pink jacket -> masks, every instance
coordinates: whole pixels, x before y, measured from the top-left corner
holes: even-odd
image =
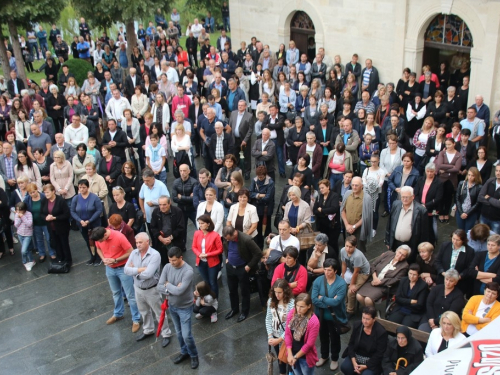
[[[314,367],[318,360],[317,351],[315,343],[319,332],[320,325],[319,320],[314,313],[309,320],[304,339],[304,344],[300,350],[305,354],[306,361],[309,367]],[[292,348],[293,337],[289,326],[291,318],[293,317],[295,312],[295,308],[288,313],[285,331],[285,344],[287,348]]]

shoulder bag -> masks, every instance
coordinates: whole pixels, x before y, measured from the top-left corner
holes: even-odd
[[[300,251],[303,251],[308,249],[315,244],[315,240],[316,236],[321,232],[314,232],[310,223],[305,224],[307,225],[305,229],[299,232],[296,236],[299,240],[300,244]]]

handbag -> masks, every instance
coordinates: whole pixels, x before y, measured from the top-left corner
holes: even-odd
[[[48,272],[50,274],[56,274],[69,273],[70,269],[70,267],[68,263],[66,262],[51,262]]]
[[[288,355],[286,345],[284,341],[283,341],[280,348],[278,355],[278,360],[282,362],[283,363],[288,363]]]
[[[321,232],[314,232],[310,223],[305,224],[307,225],[305,229],[297,234],[296,236],[299,240],[300,244],[300,251],[302,251],[306,250],[315,244],[315,240],[316,236]]]
[[[346,333],[350,331],[351,327],[348,323],[344,323],[339,320],[338,319],[334,311],[333,307],[329,306],[328,309],[337,327],[340,334],[341,335]],[[326,275],[324,278],[325,295],[328,299],[328,287],[326,279]]]

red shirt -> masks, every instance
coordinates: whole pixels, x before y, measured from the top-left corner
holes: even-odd
[[[132,248],[131,244],[129,242],[123,234],[117,231],[110,230],[108,239],[104,241],[100,242],[96,241],[95,243],[97,248],[100,249],[105,259],[106,258],[110,258],[115,259],[120,257],[127,253],[128,250]],[[125,265],[128,259],[127,258],[109,267],[116,268]]]

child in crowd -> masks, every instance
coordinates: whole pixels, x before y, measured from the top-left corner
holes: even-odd
[[[364,141],[359,147],[359,155],[361,167],[361,175],[366,168],[371,166],[370,159],[374,151],[378,151],[379,147],[378,143],[372,143],[373,135],[367,132],[364,136]]]
[[[165,165],[166,161],[166,154],[165,150],[159,143],[159,138],[158,134],[151,134],[149,138],[150,138],[151,145],[148,146],[145,153],[147,166],[154,172],[155,178],[165,183],[166,185],[166,178],[167,178]]]
[[[260,137],[261,139],[262,127],[262,126],[264,123],[266,115],[266,112],[262,111],[260,111],[257,113],[257,117],[258,121],[255,122],[255,127],[254,132],[259,140]]]
[[[217,322],[217,317],[218,301],[215,294],[210,287],[208,283],[202,281],[197,284],[194,293],[196,300],[195,305],[193,310],[196,315],[196,319],[201,319],[210,316],[211,318],[211,322],[213,323]]]
[[[33,232],[33,217],[31,212],[27,211],[27,207],[24,202],[20,202],[15,205],[15,219],[14,224],[17,229],[18,237],[21,244],[22,252],[22,261],[27,271],[31,271],[32,267],[36,264],[33,259],[33,256],[30,250],[30,245],[32,240]]]
[[[87,150],[87,154],[92,155],[94,158],[96,166],[100,164],[99,163],[101,158],[100,152],[96,149],[96,145],[97,143],[95,138],[93,137],[89,137],[88,140]]]

